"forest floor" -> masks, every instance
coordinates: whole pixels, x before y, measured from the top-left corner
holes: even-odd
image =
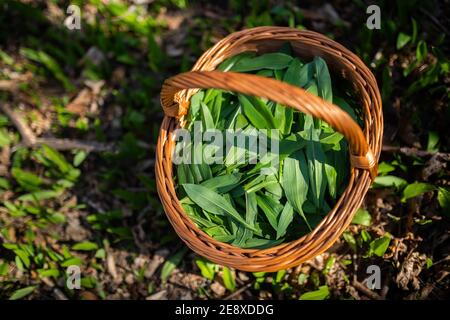
[[[219,1],[213,5],[203,1],[166,0],[144,1],[70,1],[80,7],[81,29],[70,30],[64,25],[69,1],[7,1],[0,4],[0,139],[0,299],[347,299],[450,299],[450,148],[449,5],[448,1],[400,1],[395,4],[381,0],[381,30],[366,28],[366,4],[362,1],[335,0],[327,4],[305,1],[300,7],[289,1]],[[352,224],[331,249],[298,267],[273,273],[249,273],[232,270],[224,275],[222,267],[206,261],[185,247],[173,230],[165,216],[156,191],[154,170],[156,141],[163,114],[159,101],[159,91],[165,78],[190,69],[203,52],[230,32],[260,25],[276,25],[303,28],[320,32],[339,42],[360,56],[376,76],[382,94],[385,128],[379,175]],[[66,287],[67,266],[78,265],[82,273],[80,290]],[[381,288],[368,289],[364,283],[373,265],[381,269]]]

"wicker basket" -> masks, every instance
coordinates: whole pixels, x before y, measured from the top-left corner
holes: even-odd
[[[318,33],[282,27],[259,27],[234,33],[223,39],[202,55],[190,72],[180,74],[166,80],[161,90],[161,102],[165,114],[158,139],[156,157],[156,176],[158,192],[167,216],[178,235],[195,252],[214,262],[241,270],[255,272],[271,272],[296,266],[328,249],[339,237],[350,223],[355,212],[360,206],[369,187],[377,172],[377,162],[380,154],[383,131],[382,107],[379,90],[374,76],[359,58],[341,45]],[[176,193],[173,179],[172,156],[175,145],[173,131],[184,125],[190,97],[200,88],[215,88],[263,97],[312,115],[327,122],[344,135],[350,146],[351,173],[348,186],[334,207],[313,231],[297,240],[266,249],[243,249],[215,240],[197,227],[183,210]],[[302,58],[310,59],[315,56],[320,56],[325,59],[330,69],[352,85],[363,111],[364,131],[359,127],[348,114],[338,107],[308,93],[302,89],[273,79],[260,77],[255,75],[213,71],[225,59],[245,51],[254,51],[260,53],[277,51],[284,42],[290,42],[295,54]]]

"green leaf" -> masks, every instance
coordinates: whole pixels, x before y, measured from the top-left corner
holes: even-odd
[[[300,296],[299,300],[323,300],[327,299],[330,295],[329,289],[328,286],[324,285],[319,287],[318,290],[313,291],[305,293]]]
[[[353,224],[357,224],[365,226],[370,226],[372,221],[372,218],[369,212],[366,210],[362,208],[359,208],[353,218],[352,221]]]
[[[194,205],[192,206],[182,203],[182,207],[194,222],[199,226],[207,233],[215,238],[215,235],[229,235],[229,232],[221,226],[216,225],[216,224],[213,220],[219,223],[223,223],[223,220],[219,220],[217,217],[213,216]],[[208,228],[211,231],[207,231]]]
[[[294,111],[292,108],[281,105],[277,103],[275,106],[275,120],[278,129],[282,131],[285,135],[290,133],[293,123],[293,117]],[[294,58],[289,65],[289,66],[284,75],[283,80],[285,82],[296,86],[300,86],[299,77],[301,69],[303,64],[301,63],[299,59]]]
[[[300,134],[292,134],[287,137],[279,141],[279,148],[278,153],[273,153],[270,151],[257,163],[253,169],[248,172],[248,174],[253,174],[259,172],[261,168],[266,167],[272,160],[277,159],[281,162],[288,156],[294,153],[294,152],[303,148],[306,146],[305,140],[301,136]]]
[[[4,189],[7,190],[11,188],[11,186],[8,180],[2,177],[0,177],[0,189]]]
[[[430,131],[428,134],[427,151],[430,152],[438,152],[439,150],[438,146],[439,142],[439,137],[438,133],[434,131]]]
[[[265,187],[266,194],[270,195],[271,196],[279,201],[282,198],[283,194],[283,190],[280,183],[276,182],[275,183],[267,185]],[[275,180],[278,179],[274,176],[271,176],[274,178],[271,178]]]
[[[73,265],[80,266],[81,264],[81,259],[76,257],[72,258],[70,258],[61,263],[61,267],[68,267]]]
[[[30,172],[22,170],[23,169],[17,168],[13,168],[11,171],[12,175],[19,184],[20,186],[29,191],[34,191],[38,189],[43,182],[40,177]]]
[[[95,243],[87,241],[83,242],[81,242],[74,245],[72,247],[73,250],[84,251],[89,251],[96,250],[98,249],[98,245]]]
[[[240,60],[228,70],[230,71],[239,72],[244,72],[255,71],[263,69],[269,69],[273,70],[284,69],[289,65],[293,58],[287,54],[281,53],[269,53],[254,57],[246,57]]]
[[[200,269],[202,276],[210,280],[213,280],[215,275],[215,269],[216,265],[203,258],[199,258],[195,259],[195,262],[199,269]]]
[[[201,102],[203,99],[204,95],[204,91],[199,91],[191,97],[190,102],[190,107],[188,111],[189,119],[190,121],[194,121],[199,112],[201,106]]]
[[[357,245],[356,240],[352,234],[348,232],[344,232],[342,235],[344,239],[353,251],[356,251],[357,249]]]
[[[208,107],[205,103],[201,103],[202,117],[202,119],[203,129],[206,130],[214,129],[215,127],[213,118],[210,111]]]
[[[250,226],[241,216],[231,204],[224,197],[213,191],[205,187],[200,185],[190,184],[183,184],[183,187],[190,199],[206,211],[219,215],[228,215],[234,219],[235,221],[252,230],[255,231],[254,227]]]
[[[52,74],[55,78],[61,82],[66,90],[73,90],[74,88],[73,84],[71,83],[69,79],[59,65],[56,60],[43,51],[36,51],[28,48],[24,48],[20,50],[22,55],[31,60],[35,61],[44,65]]]
[[[447,210],[447,214],[450,214],[450,191],[441,187],[439,187],[438,196],[438,201],[441,207],[442,208]]]
[[[293,219],[293,207],[289,204],[291,203],[287,202],[281,214],[278,222],[276,239],[278,239],[286,234],[286,231],[288,227],[291,223]]]
[[[382,257],[388,248],[390,243],[391,237],[388,233],[384,236],[379,238],[372,241],[369,245],[369,253],[370,255],[374,254],[380,257]]]
[[[410,19],[412,20],[412,30],[411,41],[413,44],[416,43],[418,31],[417,22],[414,18]]]
[[[9,266],[5,261],[4,263],[0,263],[0,276],[6,276],[8,274],[9,270]]]
[[[341,133],[337,132],[332,132],[334,133],[327,133],[321,134],[320,143],[323,144],[327,144],[331,145],[331,148],[330,149],[336,145],[339,145],[339,142],[343,139],[343,135]]]
[[[230,243],[235,240],[235,236],[234,235],[230,235],[229,233],[224,227],[220,226],[216,226],[212,227],[206,228],[203,230],[210,236],[221,242],[228,243]]]
[[[212,178],[212,174],[210,166],[205,162],[203,157],[204,153],[204,145],[201,143],[194,143],[193,145],[194,147],[192,157],[193,164],[188,165],[196,183],[199,183],[205,180]]]
[[[273,279],[273,284],[281,283],[284,279],[286,274],[286,270],[279,270],[276,274],[276,275]]]
[[[87,158],[88,154],[86,151],[80,150],[82,151],[78,151],[74,157],[73,162],[73,166],[76,167],[77,167]]]
[[[307,92],[312,94],[316,96],[320,95],[319,94],[317,85],[315,81],[313,81],[305,88]]]
[[[435,188],[432,184],[425,183],[415,182],[417,183],[409,184],[403,191],[403,193],[401,201],[405,203],[408,199],[416,197],[426,192],[432,191],[436,189]]]
[[[300,73],[302,69],[303,64],[299,59],[295,58],[294,58],[289,65],[289,66],[284,75],[283,82],[285,82],[296,86],[301,87],[300,77]]]
[[[308,178],[306,159],[303,151],[299,150],[292,156],[287,157],[284,161],[281,183],[288,201],[295,210],[301,215],[305,222],[309,225],[302,208],[303,204],[306,200],[308,189]]]
[[[20,201],[37,201],[49,199],[59,197],[62,193],[62,191],[48,190],[43,190],[34,192],[26,194],[25,194],[17,198]]]
[[[65,173],[72,169],[72,167],[65,159],[63,155],[56,150],[44,144],[41,148],[43,154],[46,159],[47,159],[56,167],[63,173]]]
[[[419,63],[420,63],[425,60],[428,55],[428,50],[426,42],[422,40],[420,40],[417,46],[416,51],[416,58]]]
[[[86,276],[88,277],[83,277],[80,279],[80,283],[83,288],[92,289],[96,287],[97,283],[96,279],[95,278],[91,276]]]
[[[217,90],[218,92],[215,97],[211,107],[211,114],[215,125],[218,123],[221,115],[222,106],[222,102],[224,101],[223,95],[221,90]]]
[[[327,154],[326,157],[326,163],[324,163],[324,168],[328,187],[330,196],[334,199],[336,198],[337,194],[337,172],[334,163],[334,155],[332,154]]]
[[[58,269],[38,269],[39,276],[42,277],[52,277],[57,280],[60,274],[60,273]]]
[[[431,260],[428,256],[426,259],[426,265],[427,269],[431,268],[433,265],[433,263],[432,258]]]
[[[276,128],[280,130],[282,134],[286,135],[290,133],[294,122],[293,119],[294,111],[292,108],[281,105],[277,103],[275,107],[275,112],[274,117],[276,125]]]
[[[379,176],[375,178],[373,185],[374,188],[385,187],[389,187],[402,188],[407,185],[407,181],[405,179],[390,175],[385,175],[387,176]]]
[[[242,248],[253,249],[263,249],[270,248],[279,244],[283,242],[285,240],[282,238],[277,240],[265,239],[255,238],[253,238],[248,240]]]
[[[252,193],[271,186],[277,184],[277,180],[275,178],[274,180],[274,175],[270,176],[261,175],[249,183],[244,186],[244,190],[248,193]]]
[[[15,291],[13,293],[10,297],[9,300],[17,300],[25,297],[32,293],[38,287],[36,286],[27,286],[29,287],[22,288]]]
[[[398,34],[396,46],[397,50],[399,50],[405,46],[411,39],[411,36],[408,35],[402,32],[401,32]]]
[[[269,129],[276,128],[274,117],[272,115],[266,104],[259,98],[238,94],[238,98],[241,105],[243,111],[245,115],[253,126],[258,129]]]
[[[14,204],[8,201],[4,201],[3,204],[8,210],[10,215],[14,217],[18,217],[25,216],[26,214],[22,207],[15,206]]]
[[[188,249],[187,247],[184,247],[176,253],[167,260],[164,264],[161,271],[161,280],[165,282],[174,270],[180,263],[182,260]]]
[[[185,164],[180,164],[178,165],[177,166],[177,170],[178,184],[180,185],[186,183],[193,183],[196,181],[195,180],[190,170],[190,169],[189,165]]]
[[[25,269],[23,265],[23,263],[19,256],[16,256],[15,259],[15,263],[18,269],[22,271],[25,271]]]
[[[0,148],[3,147],[7,146],[7,145],[11,144],[12,140],[8,132],[5,128],[0,128]]]
[[[299,77],[298,78],[297,85],[300,87],[305,88],[314,81],[314,77],[315,67],[313,62],[310,62],[310,63],[303,65],[300,71]]]
[[[228,192],[237,186],[238,186],[241,178],[241,174],[237,173],[233,173],[235,174],[227,174],[219,176],[217,176],[202,182],[201,184],[202,186],[217,192],[222,193],[226,193]]]
[[[239,115],[242,114],[242,108],[239,104],[239,106],[235,108],[234,109],[230,114],[226,120],[224,125],[224,129],[234,129],[235,127],[236,121]]]
[[[257,216],[258,211],[257,206],[256,193],[249,193],[245,192],[246,206],[246,216],[245,220],[250,226],[255,227]],[[253,235],[252,231],[242,226],[239,226],[236,235],[236,240],[232,243],[239,247],[246,243]]]
[[[29,257],[29,253],[25,251],[20,249],[13,250],[16,255],[16,256],[20,258],[20,259],[27,268],[29,268],[31,262]]]
[[[235,123],[234,128],[236,131],[240,129],[245,129],[249,123],[246,117],[242,114],[238,114],[236,118],[236,119]]]
[[[355,110],[342,98],[334,95],[333,98],[333,104],[337,105],[338,106],[350,115],[352,119],[356,122],[361,126],[362,126],[362,122],[360,118],[356,115]]]
[[[381,162],[378,167],[378,174],[380,175],[384,175],[389,173],[395,170],[395,167],[385,162]]]
[[[227,59],[223,62],[217,67],[217,70],[225,72],[230,71],[230,70],[236,63],[245,58],[250,58],[254,56],[254,53],[252,52],[245,52],[231,57]]]
[[[66,222],[66,217],[62,213],[56,212],[51,214],[46,217],[48,221],[52,222],[50,223],[58,224]]]
[[[235,278],[234,275],[228,267],[224,266],[223,268],[223,272],[222,277],[225,288],[232,292],[234,292],[236,288]]]
[[[14,59],[9,55],[7,53],[0,49],[0,60],[4,62],[5,64],[10,65],[12,66],[14,63]]]
[[[209,106],[211,104],[214,102],[215,98],[219,93],[220,91],[219,89],[215,89],[211,88],[212,89],[207,89],[205,95],[204,100],[203,98],[203,103],[204,103]]]
[[[372,238],[369,232],[363,229],[362,231],[361,229],[361,238],[363,241],[364,242],[369,242]]]
[[[262,210],[270,224],[274,230],[277,230],[278,226],[278,216],[283,208],[283,206],[272,198],[268,196],[264,195],[258,195],[257,198],[257,203],[258,205]]]
[[[322,208],[324,203],[324,194],[325,188],[327,181],[325,171],[324,173],[326,158],[319,141],[318,132],[313,126],[310,126],[309,129],[305,128],[305,130],[308,134],[309,140],[306,145],[306,154],[308,169],[310,188],[313,198],[312,200],[317,208]]]
[[[318,92],[319,96],[323,98],[325,101],[332,102],[333,99],[332,94],[331,78],[329,72],[326,62],[320,57],[315,57],[313,61],[315,69],[315,74],[317,81]]]

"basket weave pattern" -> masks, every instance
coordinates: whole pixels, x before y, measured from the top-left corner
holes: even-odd
[[[341,45],[316,32],[280,27],[259,27],[234,33],[223,39],[202,55],[190,72],[180,74],[165,81],[161,93],[161,103],[165,114],[158,139],[156,155],[156,172],[157,190],[167,216],[175,231],[188,246],[197,253],[216,263],[246,271],[257,272],[262,271],[271,272],[296,266],[328,249],[339,237],[349,225],[355,212],[359,208],[372,181],[376,175],[378,158],[380,154],[383,131],[383,123],[381,99],[375,77],[359,58]],[[197,227],[184,211],[177,197],[173,179],[172,156],[175,145],[173,130],[184,126],[190,98],[200,88],[217,88],[266,98],[280,103],[323,120],[343,134],[349,143],[350,150],[351,170],[348,186],[334,207],[313,231],[297,240],[266,249],[243,249],[215,240]],[[254,75],[214,71],[217,66],[227,58],[246,51],[253,51],[259,54],[278,50],[285,42],[289,42],[297,56],[308,59],[319,56],[325,59],[331,71],[341,76],[343,80],[352,85],[363,112],[364,130],[359,127],[348,114],[338,107],[308,93],[304,90],[279,81]]]

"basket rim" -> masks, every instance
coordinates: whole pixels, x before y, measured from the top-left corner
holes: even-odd
[[[337,200],[333,207],[313,230],[297,239],[264,249],[247,249],[238,247],[218,241],[196,226],[181,206],[175,191],[172,168],[163,168],[163,158],[171,157],[169,150],[173,144],[171,134],[174,129],[183,126],[184,117],[178,120],[166,115],[163,121],[158,139],[156,169],[158,195],[161,199],[167,216],[178,235],[191,249],[215,262],[234,267],[243,270],[278,270],[272,266],[265,269],[264,262],[276,253],[283,255],[291,252],[292,261],[287,261],[279,269],[299,264],[293,252],[299,246],[303,249],[305,257],[315,256],[329,248],[338,238],[350,223],[356,210],[360,205],[370,184],[370,179],[367,171],[356,168],[350,168],[350,178],[344,192]],[[358,57],[338,43],[316,32],[282,27],[259,27],[240,31],[230,34],[204,53],[197,61],[192,70],[201,70],[214,54],[220,54],[233,46],[228,42],[232,39],[238,41],[250,33],[250,37],[257,35],[269,37],[279,34],[296,35],[300,38],[287,41],[301,41],[304,36],[307,40],[319,38],[319,46],[330,43],[334,44],[333,51],[337,48],[341,50],[337,57],[341,59],[350,57],[350,63],[354,62],[353,72],[361,71],[363,75],[368,75],[359,91],[355,90],[356,96],[371,101],[369,109],[363,111],[364,126],[363,131],[369,145],[374,152],[374,159],[378,160],[381,149],[381,139],[383,130],[380,94],[374,76]],[[314,245],[309,245],[311,239],[318,236],[325,236],[320,234],[324,226],[333,226],[334,219],[336,224],[340,221],[333,234],[319,250],[321,252],[314,251]],[[234,263],[229,259],[234,256],[230,253],[222,259],[215,255],[207,254],[205,249],[223,253],[223,248],[235,254],[235,258],[251,260],[255,265],[248,267],[240,263]],[[188,102],[195,90],[190,89],[179,91],[177,98],[179,103]],[[201,250],[195,244],[200,236],[206,240],[205,247]],[[368,110],[379,114],[378,126],[372,115]],[[168,208],[173,208],[185,217],[177,217]],[[362,196],[352,203],[348,200],[358,194]],[[228,57],[223,57],[222,61],[232,55],[239,53],[239,46]],[[182,218],[188,218],[192,224],[188,226]],[[369,82],[371,87],[368,91],[363,89]],[[165,194],[169,194],[170,204],[165,198]],[[255,264],[259,262],[263,263],[261,267]],[[347,204],[347,211],[343,210]]]

